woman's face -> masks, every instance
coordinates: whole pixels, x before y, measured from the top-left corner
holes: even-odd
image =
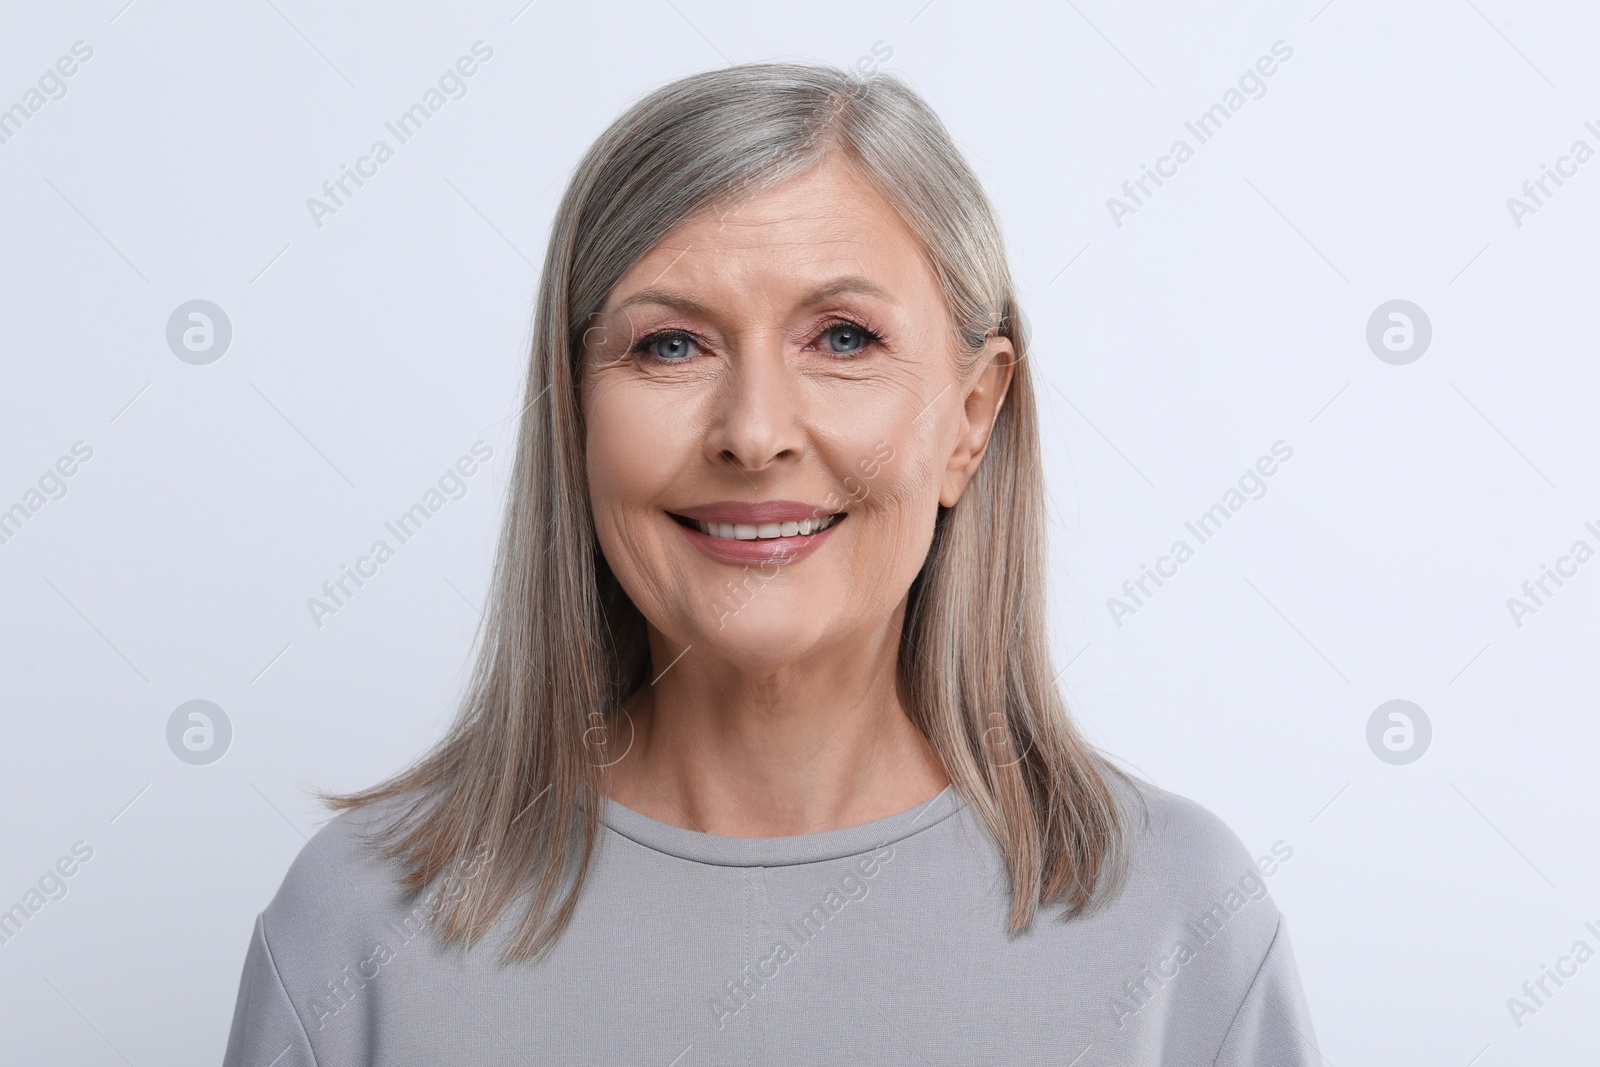
[[[999,337],[965,380],[958,378],[949,314],[917,240],[890,204],[836,158],[795,179],[682,224],[639,261],[616,285],[586,335],[583,385],[589,490],[600,546],[618,580],[649,623],[673,642],[752,670],[768,670],[898,632],[905,596],[929,549],[938,505],[954,505],[974,472],[1010,375],[1011,343]]]

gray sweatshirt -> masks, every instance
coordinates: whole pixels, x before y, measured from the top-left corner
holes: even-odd
[[[224,1067],[474,1067],[495,1064],[657,1065],[1022,1065],[1097,1067],[1321,1064],[1283,920],[1265,885],[1294,852],[1282,841],[1253,857],[1222,822],[1195,803],[1141,783],[1150,819],[1135,831],[1130,879],[1108,907],[1066,922],[1055,908],[1041,909],[1031,929],[1012,940],[1006,934],[1007,880],[1001,853],[952,785],[925,805],[859,826],[793,837],[741,838],[694,833],[608,801],[600,849],[573,919],[549,956],[534,964],[501,965],[496,956],[519,913],[515,905],[471,952],[438,945],[426,925],[429,897],[404,898],[392,867],[353,837],[377,816],[369,811],[341,814],[313,836],[256,922],[244,966]]]

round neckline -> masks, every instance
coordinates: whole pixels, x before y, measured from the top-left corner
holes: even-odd
[[[853,826],[806,834],[772,837],[744,837],[708,834],[659,821],[605,797],[601,821],[617,834],[647,848],[685,860],[717,866],[785,866],[826,861],[859,854],[906,839],[943,821],[964,805],[952,782],[929,800],[895,814]]]

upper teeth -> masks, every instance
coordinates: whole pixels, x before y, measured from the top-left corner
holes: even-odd
[[[718,523],[694,520],[695,528],[715,538],[749,540],[810,535],[827,528],[837,519],[839,515],[830,515],[820,518],[777,523],[753,524]]]

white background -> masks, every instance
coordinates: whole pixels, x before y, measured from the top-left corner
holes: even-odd
[[[1563,1065],[1600,1058],[1600,961],[1589,962],[1518,1028],[1505,1002],[1600,922],[1595,723],[1600,562],[1590,562],[1517,626],[1506,601],[1597,524],[1597,159],[1516,225],[1506,201],[1600,122],[1599,19],[1587,5],[1481,1],[1184,4],[734,3],[324,5],[298,0],[8,5],[0,41],[0,108],[16,103],[77,40],[94,54],[0,151],[0,509],[14,505],[80,439],[94,454],[0,551],[2,909],[82,839],[94,855],[0,952],[6,1063],[201,1064],[220,1060],[252,922],[322,816],[307,788],[359,788],[396,770],[440,735],[462,681],[502,504],[534,288],[553,207],[579,154],[628,102],[669,79],[736,60],[890,58],[943,116],[999,205],[1036,345],[1053,511],[1053,617],[1065,686],[1090,738],[1158,782],[1215,810],[1258,855],[1281,838],[1295,853],[1268,884],[1286,914],[1328,1064]],[[305,604],[481,438],[498,456],[320,630]],[[494,57],[320,229],[305,205],[479,39]],[[1135,614],[1114,622],[1108,601],[1280,439],[1294,457]],[[1280,39],[1294,55],[1138,212],[1115,223],[1106,201],[1159,156]],[[180,703],[203,697],[226,709],[234,738],[219,763],[191,767],[168,750],[165,724]],[[221,361],[197,367],[175,359],[164,334],[174,308],[200,297],[225,309],[234,337]],[[1416,701],[1434,728],[1423,759],[1390,766],[1367,747],[1367,718],[1388,699]],[[1367,318],[1392,298],[1424,308],[1434,339],[1416,362],[1391,366],[1367,347]]]

